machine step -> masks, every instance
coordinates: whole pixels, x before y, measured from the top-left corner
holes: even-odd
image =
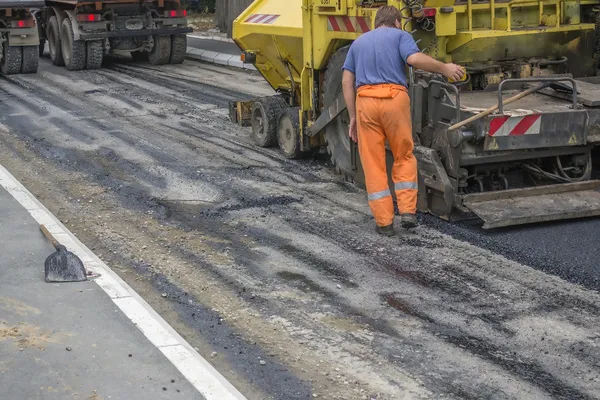
[[[587,217],[600,216],[600,180],[561,184],[528,188],[489,192],[466,195],[463,199],[463,205],[484,221],[483,229],[492,229],[510,226]]]

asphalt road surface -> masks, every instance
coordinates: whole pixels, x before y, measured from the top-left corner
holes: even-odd
[[[78,236],[134,288],[249,399],[483,399],[583,399],[600,398],[600,309],[598,257],[600,220],[563,223],[487,233],[473,223],[453,225],[426,216],[416,232],[389,239],[375,235],[364,192],[343,182],[324,160],[287,161],[276,149],[258,149],[248,138],[248,131],[228,122],[227,101],[272,94],[259,75],[188,61],[184,65],[158,67],[116,61],[97,71],[68,72],[43,59],[38,74],[5,78],[0,81],[0,99],[4,108],[0,119],[0,161]]]

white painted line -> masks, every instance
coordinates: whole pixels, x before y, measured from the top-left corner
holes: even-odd
[[[207,400],[247,400],[244,396],[198,353],[144,300],[123,280],[82,243],[19,182],[2,166],[0,166],[0,185],[16,199],[22,206],[26,208],[38,223],[46,225],[56,238],[63,244],[80,257],[86,266],[93,272],[102,274],[95,281],[105,292],[126,316],[135,324],[151,343],[159,349],[170,361]]]

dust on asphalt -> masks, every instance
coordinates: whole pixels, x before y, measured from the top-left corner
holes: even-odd
[[[374,235],[363,192],[344,183],[320,160],[288,161],[274,150],[257,148],[248,141],[247,132],[227,122],[227,101],[269,94],[260,77],[228,69],[188,62],[182,66],[159,68],[123,63],[95,72],[70,73],[43,62],[39,76],[20,76],[3,81],[1,96],[9,111],[1,120],[4,128],[2,161],[59,216],[76,215],[68,226],[130,282],[143,278],[156,288],[145,293],[153,304],[168,301],[177,315],[166,318],[221,356],[211,360],[238,386],[255,390],[249,398],[301,399],[317,395],[327,398],[546,398],[583,399],[600,397],[599,311],[600,297],[597,293],[524,266],[519,261],[553,274],[560,270],[567,281],[593,281],[592,250],[581,273],[566,254],[552,254],[552,246],[536,247],[540,237],[554,240],[544,227],[518,231],[533,244],[525,246],[508,231],[490,236],[469,225],[453,226],[425,217],[425,226],[391,241]],[[445,232],[476,245],[455,240]]]

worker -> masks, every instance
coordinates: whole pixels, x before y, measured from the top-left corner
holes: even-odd
[[[375,29],[360,36],[350,47],[343,69],[343,92],[350,118],[349,135],[353,141],[357,142],[361,161],[365,175],[369,204],[376,221],[376,232],[388,236],[394,236],[394,208],[386,168],[386,138],[394,158],[392,177],[403,228],[410,229],[417,226],[416,210],[417,202],[417,163],[413,153],[412,127],[410,109],[410,102],[407,90],[406,65],[434,73],[438,73],[454,80],[462,80],[465,71],[458,65],[440,62],[420,52],[412,36],[401,29],[402,15],[395,6],[384,6],[376,12]]]

